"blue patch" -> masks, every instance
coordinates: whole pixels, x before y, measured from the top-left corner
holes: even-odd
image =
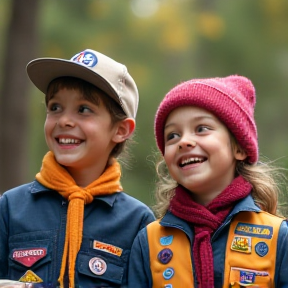
[[[171,244],[172,244],[173,240],[173,235],[169,235],[171,236],[165,236],[160,238],[160,244],[163,246],[167,246]]]
[[[261,257],[265,256],[268,253],[269,249],[268,245],[264,242],[260,242],[255,245],[255,250],[257,254]]]
[[[172,284],[166,284],[165,283],[164,288],[173,288]]]
[[[255,273],[251,271],[252,272],[248,271],[244,271],[240,270],[240,284],[253,284],[255,281]]]
[[[157,257],[159,261],[163,264],[165,264],[169,263],[173,256],[173,252],[168,248],[166,248],[164,249],[159,252]]]
[[[82,51],[71,58],[71,61],[79,63],[84,65],[88,67],[93,67],[97,64],[98,60],[97,56],[93,53],[89,51]]]
[[[168,268],[163,272],[163,276],[165,280],[168,280],[172,278],[174,274],[174,269],[170,267]]]
[[[256,225],[252,224],[244,223],[239,222],[236,227],[234,233],[237,234],[242,235],[255,237],[262,238],[271,239],[273,235],[273,228],[272,226],[260,225]]]

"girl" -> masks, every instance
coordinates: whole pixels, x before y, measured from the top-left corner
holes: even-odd
[[[254,118],[255,90],[250,80],[241,76],[234,75],[225,78],[195,79],[180,84],[174,88],[165,96],[158,109],[155,120],[155,134],[158,147],[163,155],[167,173],[163,175],[158,186],[156,210],[161,219],[150,224],[139,233],[134,242],[130,257],[129,288],[151,287],[182,288],[199,287],[203,288],[242,287],[288,287],[288,234],[287,221],[272,214],[276,214],[278,187],[273,177],[275,170],[267,165],[258,162],[258,153],[257,132]],[[168,172],[173,180],[169,180]]]

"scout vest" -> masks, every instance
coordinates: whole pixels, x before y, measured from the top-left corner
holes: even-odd
[[[260,288],[275,287],[274,282],[278,235],[280,226],[283,220],[282,218],[271,215],[265,212],[247,212],[245,211],[238,214],[234,217],[230,225],[229,234],[227,239],[223,288],[230,287],[237,288],[249,286],[249,288],[256,287]],[[188,237],[182,230],[175,228],[161,226],[157,220],[147,226],[147,230],[150,258],[150,264],[153,284],[152,288],[193,288],[194,284],[193,271],[191,259],[191,248]]]

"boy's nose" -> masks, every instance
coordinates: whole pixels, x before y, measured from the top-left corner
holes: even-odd
[[[75,125],[75,123],[72,116],[68,114],[65,114],[63,115],[59,118],[57,123],[59,126],[64,128],[65,127],[74,127]]]

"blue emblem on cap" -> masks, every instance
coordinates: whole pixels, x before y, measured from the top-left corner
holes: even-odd
[[[172,284],[166,284],[165,283],[164,288],[173,288]]]
[[[72,60],[70,61],[77,62],[84,65],[88,67],[93,67],[97,64],[98,60],[97,56],[93,53],[85,50],[77,54],[70,59]]]
[[[173,235],[168,235],[170,236],[165,236],[160,238],[160,243],[162,246],[166,246],[171,244],[173,240]]]
[[[165,280],[168,280],[172,278],[174,274],[174,269],[170,267],[168,268],[163,272],[163,276]]]
[[[165,264],[169,263],[173,255],[173,252],[168,248],[166,248],[162,250],[158,253],[158,259],[161,263]]]
[[[257,254],[261,257],[265,256],[268,253],[269,249],[268,245],[264,242],[260,242],[255,245],[255,250]]]

